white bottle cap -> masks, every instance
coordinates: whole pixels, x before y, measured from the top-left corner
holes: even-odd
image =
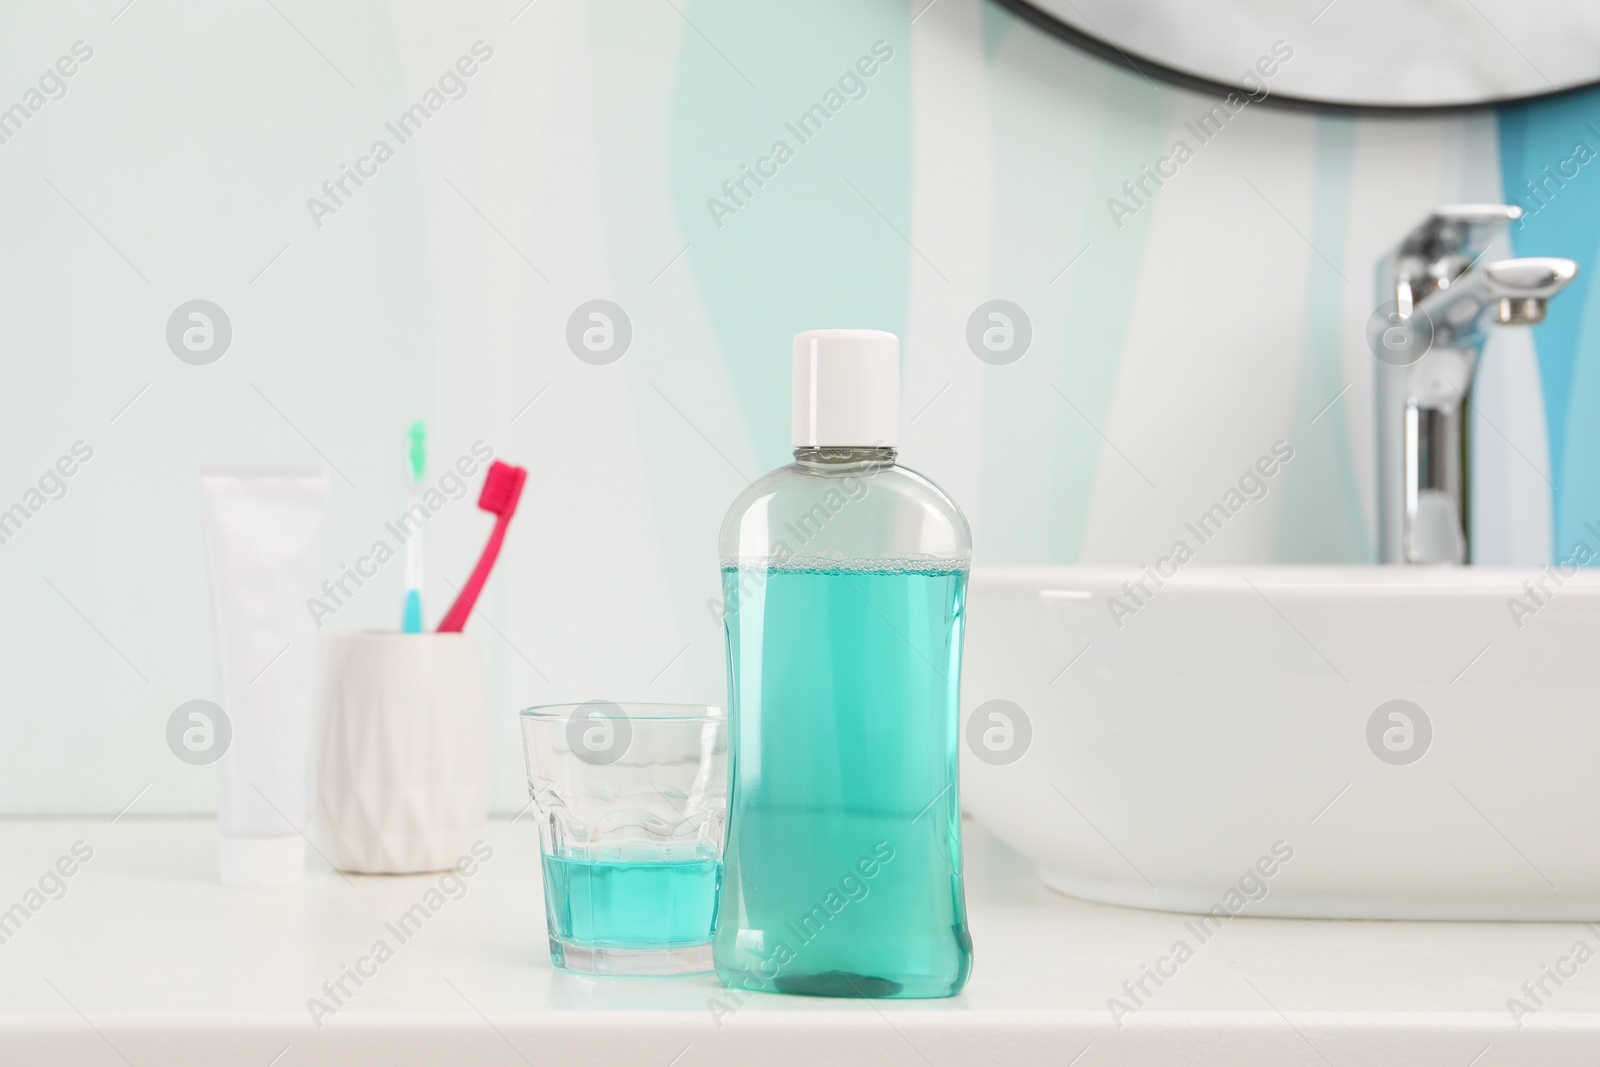
[[[895,447],[898,435],[899,411],[899,340],[894,334],[875,330],[834,329],[805,331],[796,335],[793,344],[793,397],[792,442],[795,447]]]
[[[222,835],[220,839],[220,882],[226,886],[248,888],[252,887],[294,885],[302,883],[305,866],[305,841],[298,835],[246,836]]]

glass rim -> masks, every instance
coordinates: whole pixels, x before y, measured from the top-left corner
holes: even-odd
[[[649,701],[625,701],[591,700],[586,702],[533,705],[520,710],[519,717],[525,720],[559,722],[567,721],[581,709],[608,705],[617,708],[631,721],[726,722],[727,714],[725,706],[710,704]]]

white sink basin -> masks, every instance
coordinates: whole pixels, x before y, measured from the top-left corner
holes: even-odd
[[[1600,574],[1494,568],[1300,567],[1188,568],[1130,595],[1123,583],[1142,577],[1135,568],[979,567],[972,574],[963,694],[963,804],[998,836],[1036,862],[1051,888],[1093,900],[1169,910],[1314,917],[1596,920],[1600,906]]]

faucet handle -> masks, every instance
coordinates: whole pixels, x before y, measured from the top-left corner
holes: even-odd
[[[1445,289],[1467,272],[1509,225],[1524,213],[1515,205],[1491,204],[1458,204],[1439,206],[1404,236],[1393,254],[1380,263],[1380,299],[1393,299],[1401,316],[1410,317],[1412,306],[1438,290]]]
[[[1402,239],[1399,249],[1400,256],[1416,256],[1428,261],[1435,261],[1448,256],[1463,256],[1469,263],[1476,259],[1509,224],[1522,217],[1522,209],[1514,205],[1491,204],[1440,205]]]

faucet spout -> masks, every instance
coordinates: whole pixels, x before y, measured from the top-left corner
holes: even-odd
[[[1501,325],[1531,325],[1543,322],[1548,301],[1577,277],[1578,265],[1570,259],[1534,257],[1494,261],[1477,270],[1470,269],[1427,293],[1414,305],[1416,312],[1428,319],[1434,344],[1459,342],[1480,334],[1489,319]]]
[[[1376,356],[1379,551],[1385,564],[1467,563],[1471,561],[1469,406],[1479,360],[1491,325],[1534,325],[1544,321],[1549,301],[1577,277],[1578,264],[1561,258],[1513,258],[1477,265],[1491,244],[1522,212],[1512,205],[1465,205],[1438,208],[1377,265],[1380,307],[1368,332]]]
[[[1496,304],[1495,321],[1502,325],[1537,325],[1544,321],[1549,300],[1574,280],[1578,272],[1577,264],[1571,260],[1559,258],[1528,258],[1498,262],[1485,268],[1485,274],[1503,289]]]

